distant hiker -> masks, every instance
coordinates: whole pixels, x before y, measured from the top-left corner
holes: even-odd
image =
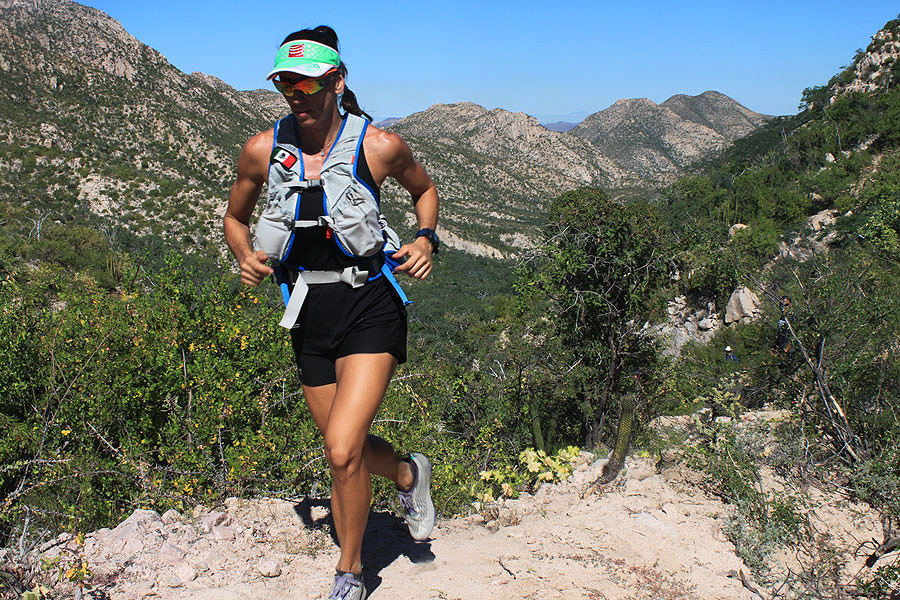
[[[776,327],[776,333],[773,351],[780,353],[789,353],[791,346],[790,328],[788,320],[792,307],[791,299],[787,296],[783,296],[780,303],[781,316]]]
[[[724,355],[725,361],[731,361],[736,362],[738,361],[730,345],[725,347],[725,353]]]
[[[337,34],[328,26],[294,32],[283,41],[268,77],[283,95],[291,111],[271,129],[253,136],[242,149],[224,220],[225,239],[240,265],[242,282],[253,287],[273,273],[282,288],[287,306],[282,324],[289,329],[306,403],[324,439],[325,454],[333,475],[331,510],[341,551],[330,599],[361,600],[367,596],[362,576],[361,547],[371,502],[371,473],[386,477],[397,485],[411,536],[418,541],[429,538],[436,516],[430,495],[431,462],[417,452],[403,460],[386,440],[367,434],[398,363],[406,362],[407,300],[393,275],[392,270],[423,280],[432,272],[432,256],[437,250],[438,195],[433,182],[400,136],[374,127],[346,84],[347,70],[339,55]],[[379,212],[380,187],[390,176],[411,194],[419,230],[412,242],[401,246]],[[269,199],[251,243],[249,223],[264,183]]]
[[[792,308],[792,303],[790,297],[786,295],[782,297],[780,304],[780,308],[782,315],[790,312]]]

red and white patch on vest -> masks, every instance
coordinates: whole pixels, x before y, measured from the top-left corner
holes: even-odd
[[[289,152],[283,149],[279,149],[273,157],[274,161],[279,163],[285,167],[286,169],[290,169],[297,161],[296,157]]]

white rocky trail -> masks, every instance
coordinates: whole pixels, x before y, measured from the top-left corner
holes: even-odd
[[[749,573],[721,531],[729,508],[688,483],[677,466],[658,474],[651,459],[629,457],[625,476],[601,490],[582,495],[600,473],[605,460],[592,462],[584,455],[569,481],[543,487],[534,495],[501,502],[471,516],[440,520],[431,540],[417,544],[409,536],[402,519],[385,512],[373,512],[365,536],[363,552],[366,584],[372,599],[410,600],[423,598],[470,600],[489,598],[518,599],[750,599],[755,597],[742,583],[738,572]],[[92,581],[112,599],[231,600],[328,598],[338,551],[332,536],[327,501],[244,500],[229,499],[219,511],[198,507],[191,516],[138,510],[115,528],[88,534],[83,551],[94,572]],[[44,556],[56,555],[65,547],[75,548],[73,539],[64,535],[44,547]],[[869,514],[852,526],[860,536],[877,532],[878,524]]]

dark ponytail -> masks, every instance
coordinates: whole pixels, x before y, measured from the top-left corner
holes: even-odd
[[[348,113],[364,117],[370,121],[373,121],[373,118],[359,107],[355,94],[345,85],[345,88],[341,100],[341,108]]]
[[[281,45],[291,41],[308,40],[320,43],[328,46],[339,52],[338,41],[338,37],[335,31],[330,27],[325,25],[321,25],[313,29],[306,29],[294,32],[286,37]],[[346,86],[347,68],[343,60],[338,68],[345,81],[345,88],[341,98],[340,106],[342,110],[348,113],[364,117],[371,121],[373,120],[372,116],[362,110],[359,105],[355,94]]]

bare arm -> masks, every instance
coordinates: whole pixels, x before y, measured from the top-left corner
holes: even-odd
[[[274,271],[264,263],[269,259],[263,252],[253,250],[250,237],[249,222],[255,208],[259,194],[267,174],[269,153],[272,143],[273,130],[269,130],[253,137],[245,145],[238,160],[237,176],[231,190],[223,224],[226,242],[240,265],[242,283],[254,287]]]
[[[437,225],[438,213],[438,195],[435,185],[421,164],[414,158],[408,144],[398,135],[373,128],[372,134],[367,134],[366,142],[372,141],[366,147],[367,156],[373,155],[375,160],[371,161],[383,169],[378,175],[373,167],[373,176],[382,182],[387,175],[398,181],[411,195],[417,219],[418,227],[434,229]],[[431,243],[423,236],[408,244],[403,245],[392,257],[407,259],[395,270],[423,280],[430,274],[433,264]]]

